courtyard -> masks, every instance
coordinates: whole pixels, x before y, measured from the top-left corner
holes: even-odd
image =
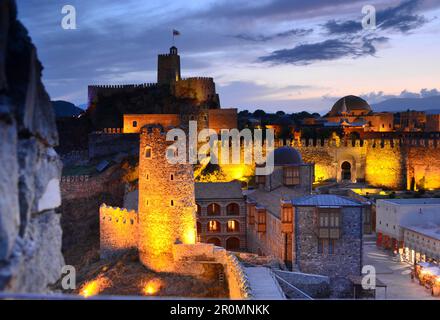
[[[364,259],[363,264],[375,266],[377,278],[387,285],[387,292],[385,297],[385,288],[378,288],[376,294],[376,299],[403,300],[421,300],[419,299],[427,300],[440,299],[432,296],[431,295],[429,290],[419,285],[418,282],[413,282],[410,277],[411,267],[408,263],[401,262],[384,250],[377,248],[375,242],[375,237],[369,236],[364,238]]]

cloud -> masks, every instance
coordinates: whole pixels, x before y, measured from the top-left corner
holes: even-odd
[[[390,31],[395,31],[403,33],[407,33],[412,30],[419,28],[429,21],[422,15],[415,13],[421,4],[421,0],[407,0],[394,7],[389,7],[383,10],[377,11],[376,18],[377,28],[381,31],[389,30]],[[323,25],[328,35],[341,35],[358,33],[363,30],[361,23],[362,19],[356,20],[341,21],[333,19],[327,22]]]
[[[425,88],[417,92],[412,92],[406,89],[402,91],[399,95],[386,94],[382,91],[376,92],[372,92],[365,94],[359,96],[364,99],[370,103],[370,104],[374,104],[379,103],[386,100],[400,98],[414,98],[418,99],[427,98],[435,96],[440,96],[440,92],[437,88],[429,89]]]
[[[242,40],[256,42],[265,42],[280,38],[293,37],[302,37],[311,34],[313,31],[313,29],[307,29],[301,28],[303,29],[293,29],[282,32],[277,33],[270,35],[263,35],[261,34],[257,35],[243,34],[239,34],[232,37]]]
[[[270,62],[274,64],[279,64],[284,63],[298,65],[307,65],[315,62],[329,60],[334,60],[346,57],[351,58],[357,58],[370,55],[371,56],[375,54],[377,50],[374,44],[387,42],[389,38],[381,37],[363,37],[359,39],[331,39],[316,43],[299,45],[291,49],[286,49],[275,51],[269,55],[260,57],[259,60],[263,62]]]

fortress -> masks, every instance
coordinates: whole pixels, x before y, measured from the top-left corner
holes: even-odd
[[[170,121],[175,125],[176,121],[183,126],[190,120],[197,120],[199,128],[217,127],[221,124],[234,129],[237,124],[237,109],[221,109],[219,97],[213,78],[203,77],[181,78],[180,59],[177,48],[173,46],[168,54],[158,54],[157,83],[151,83],[120,85],[89,85],[88,90],[88,111],[94,127],[101,130],[105,128],[121,128],[126,125],[124,116],[129,115],[132,122],[131,127],[137,127],[136,133],[140,131],[141,125],[137,126],[137,123],[141,124],[147,118],[154,118],[153,123],[158,123],[167,126]]]

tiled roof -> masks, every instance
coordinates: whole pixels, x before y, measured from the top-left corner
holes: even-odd
[[[226,182],[228,183],[222,182],[217,183],[209,182],[205,183],[201,182],[199,183],[195,183],[195,195],[196,199],[233,199],[242,198],[243,196],[241,185],[240,181],[234,181],[232,182]]]
[[[323,195],[311,195],[293,199],[293,206],[310,206],[329,207],[360,206],[364,205],[359,201],[346,197],[335,195],[321,194]]]
[[[253,192],[248,194],[248,199],[256,202],[258,206],[266,208],[270,213],[279,218],[280,214],[281,200],[284,199],[291,199],[295,197],[300,195],[299,191],[285,187],[284,186],[269,192],[267,191],[258,189]]]

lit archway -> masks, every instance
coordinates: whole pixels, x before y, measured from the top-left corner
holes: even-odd
[[[239,232],[240,226],[239,227],[239,222],[236,220],[229,220],[227,223],[227,232]]]
[[[207,228],[208,232],[221,232],[221,225],[219,221],[214,220],[210,220],[208,223]]]

